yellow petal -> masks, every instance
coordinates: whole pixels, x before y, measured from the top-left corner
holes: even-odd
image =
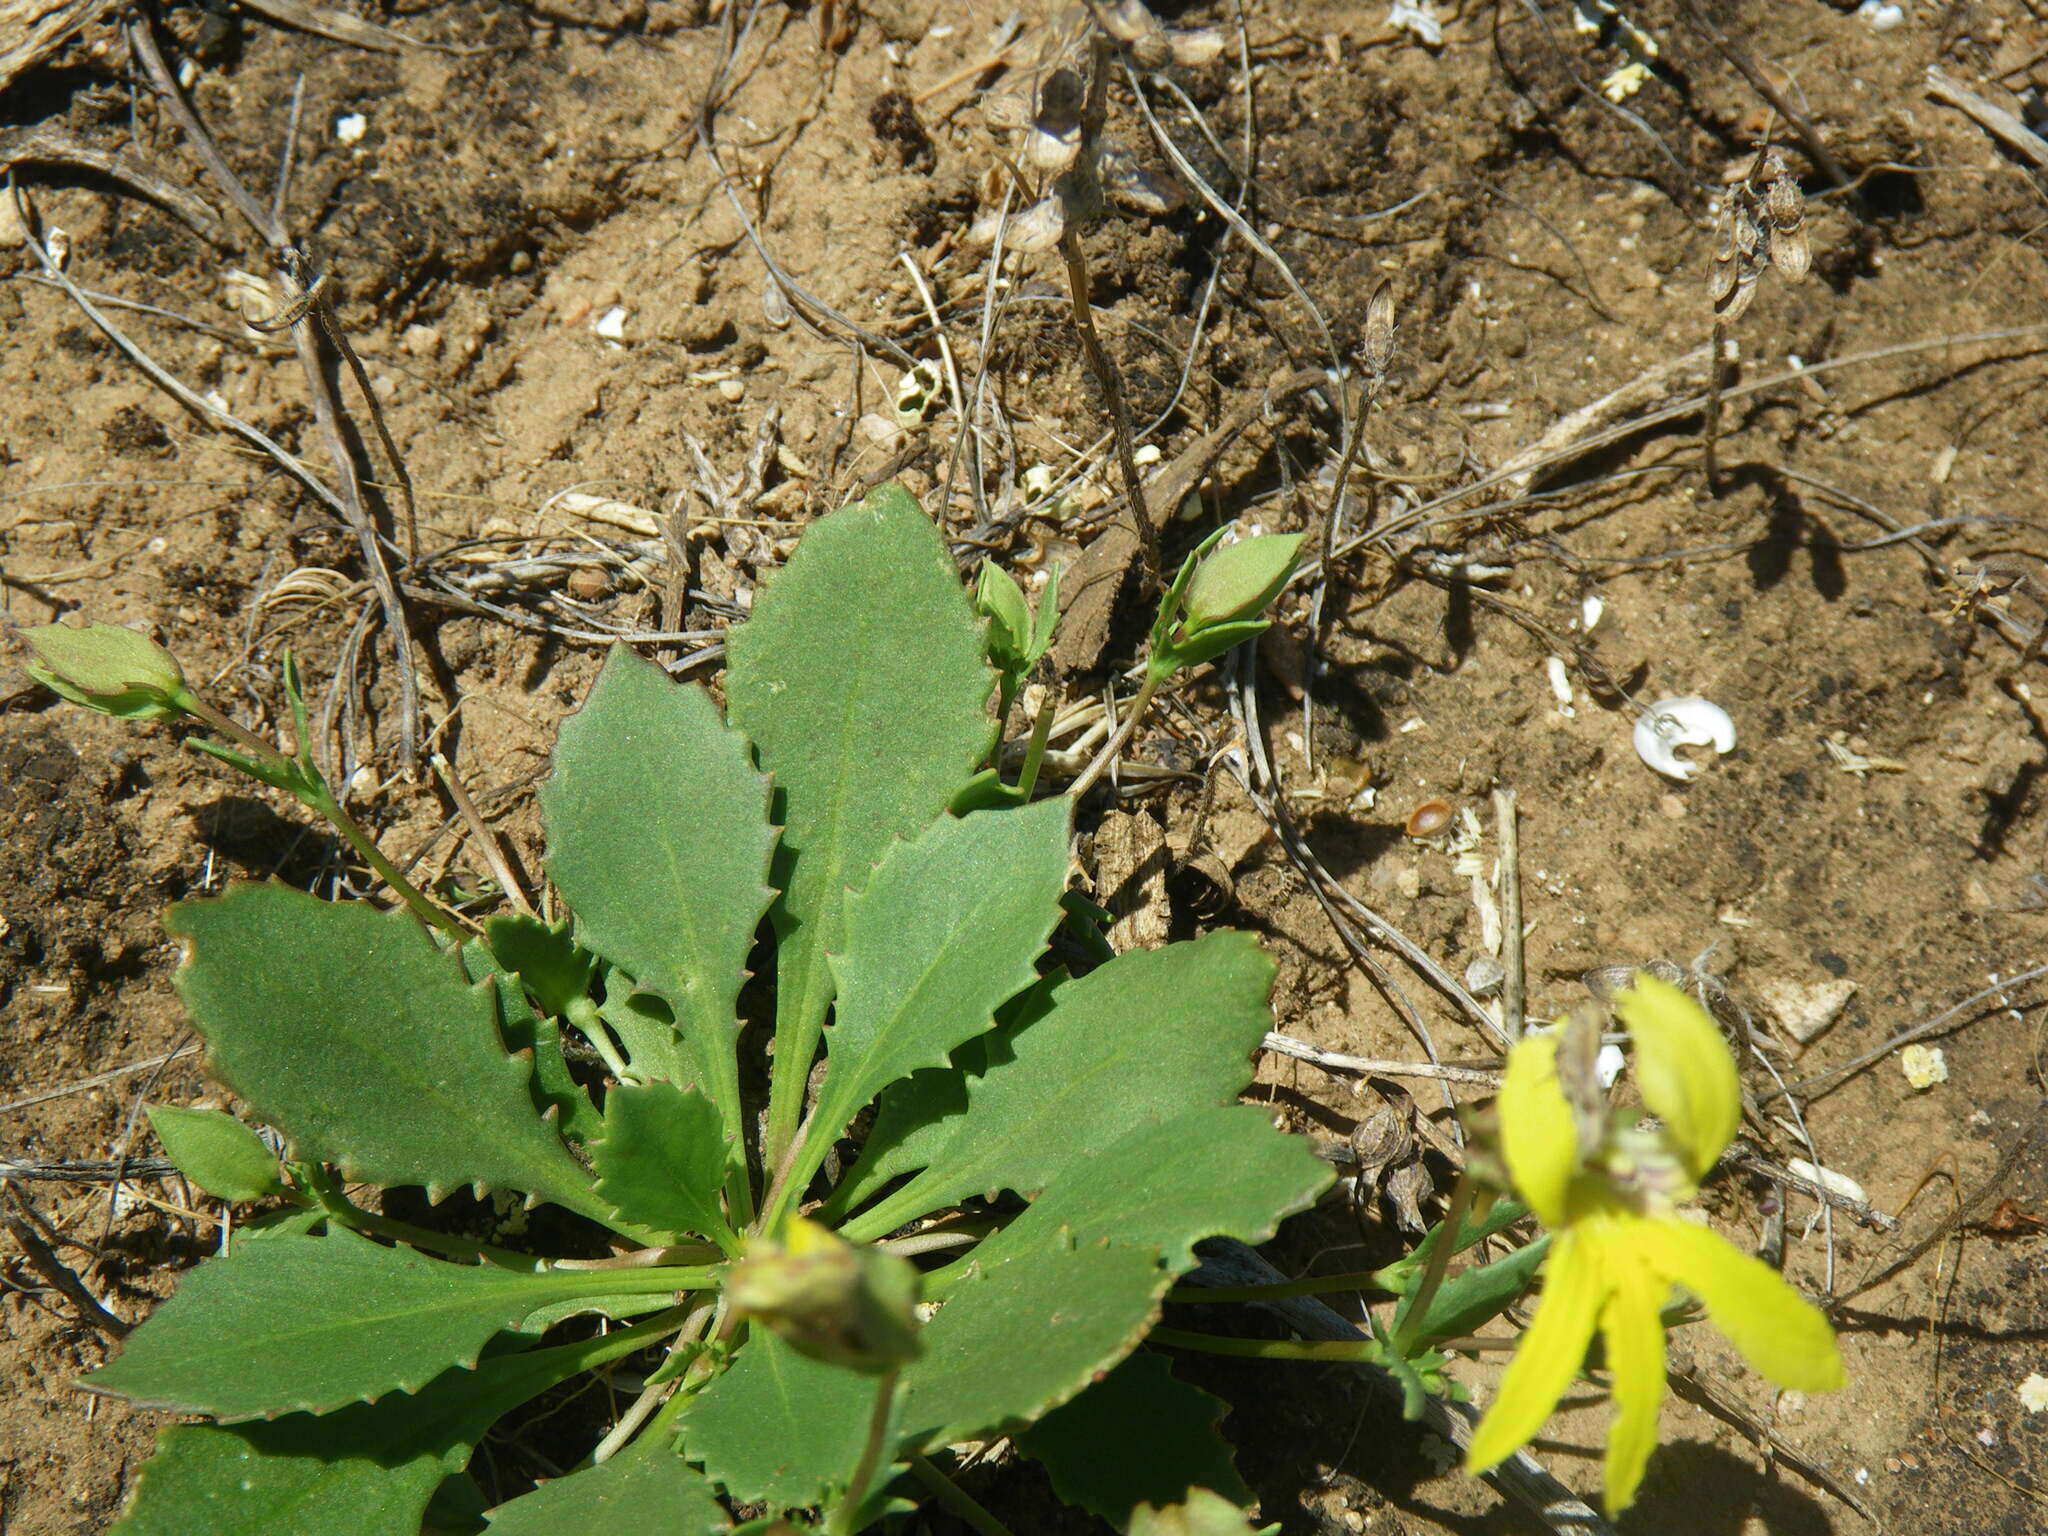
[[[1694,1179],[1711,1169],[1739,1126],[1741,1109],[1739,1081],[1733,1057],[1720,1031],[1707,1013],[1681,990],[1647,975],[1639,974],[1632,988],[1616,997],[1616,1012],[1631,1036],[1635,1048],[1633,1070],[1646,1107],[1663,1121],[1675,1146],[1680,1150]]]
[[[1548,1260],[1544,1285],[1536,1311],[1502,1380],[1497,1398],[1478,1426],[1467,1449],[1466,1470],[1480,1473],[1504,1460],[1537,1433],[1580,1370],[1606,1295],[1602,1247],[1575,1228],[1559,1233]]]
[[[1659,1414],[1666,1388],[1665,1337],[1660,1311],[1670,1285],[1622,1248],[1609,1254],[1608,1273],[1613,1290],[1600,1317],[1611,1378],[1615,1417],[1608,1436],[1604,1472],[1604,1501],[1610,1516],[1632,1504],[1657,1441]]]
[[[1557,1079],[1555,1037],[1547,1035],[1526,1035],[1509,1052],[1504,1080],[1496,1101],[1500,1123],[1502,1150],[1509,1172],[1522,1199],[1547,1227],[1562,1228],[1567,1220],[1567,1192],[1577,1164],[1577,1134],[1571,1110]]]
[[[1713,1231],[1672,1218],[1634,1222],[1636,1250],[1648,1264],[1698,1296],[1712,1320],[1754,1369],[1782,1387],[1808,1392],[1835,1390],[1847,1380],[1833,1332],[1824,1314],[1767,1265],[1743,1253]]]

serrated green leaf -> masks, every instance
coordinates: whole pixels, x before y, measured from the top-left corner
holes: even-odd
[[[929,1166],[901,1189],[846,1225],[847,1236],[872,1241],[913,1218],[962,1198],[1006,1188],[1028,1195],[1047,1187],[1065,1168],[1086,1162],[1127,1132],[1198,1106],[1231,1103],[1251,1078],[1250,1056],[1271,1025],[1267,999],[1274,968],[1248,934],[1225,932],[1196,941],[1125,954],[1057,991],[1052,1009],[1027,1027],[1001,1029],[986,1038],[986,1073],[960,1080],[970,1108],[916,1141]],[[858,1169],[861,1194],[871,1193],[880,1180]]]
[[[275,1157],[254,1130],[221,1111],[149,1104],[145,1111],[168,1158],[188,1180],[210,1195],[225,1200],[247,1202],[280,1192],[284,1187]]]
[[[113,1536],[341,1536],[416,1532],[429,1501],[444,1478],[461,1470],[486,1431],[500,1416],[579,1372],[629,1353],[647,1340],[628,1329],[612,1336],[486,1360],[476,1371],[446,1371],[415,1395],[398,1394],[324,1415],[292,1414],[275,1420],[231,1426],[179,1425],[163,1430],[156,1455],[146,1464]]]
[[[1186,1501],[1163,1508],[1144,1505],[1135,1510],[1129,1528],[1130,1536],[1255,1536],[1256,1527],[1240,1508],[1230,1500],[1211,1490],[1197,1488]]]
[[[415,1391],[452,1366],[472,1366],[486,1343],[544,1305],[597,1292],[608,1281],[594,1273],[524,1274],[494,1266],[463,1266],[380,1244],[336,1228],[326,1238],[278,1236],[241,1246],[198,1267],[127,1341],[120,1356],[85,1380],[85,1386],[150,1408],[209,1414],[225,1421],[300,1411],[320,1413],[393,1391]]]
[[[548,924],[525,914],[507,914],[489,918],[485,925],[486,945],[498,968],[515,974],[548,1013],[564,1014],[574,1001],[588,996],[597,958],[571,938],[568,923]]]
[[[892,1177],[925,1167],[958,1128],[945,1123],[968,1108],[966,1082],[987,1074],[992,1044],[1004,1042],[1009,1034],[1043,1017],[1052,1007],[1069,977],[1062,970],[1040,977],[1029,989],[1008,1000],[998,1012],[995,1031],[969,1040],[954,1052],[949,1067],[920,1071],[898,1081],[884,1092],[856,1165],[818,1214],[818,1220],[833,1226]],[[999,1052],[1004,1060],[1010,1059],[1006,1043]]]
[[[614,1086],[606,1097],[602,1133],[592,1147],[598,1194],[630,1220],[668,1234],[695,1233],[716,1241],[729,1252],[737,1252],[740,1243],[727,1222],[719,1197],[731,1151],[717,1107],[697,1089],[683,1090],[666,1081],[651,1084]]]
[[[460,965],[403,912],[379,913],[366,902],[329,903],[278,885],[245,885],[215,899],[178,903],[168,912],[165,926],[192,946],[176,984],[208,1046],[208,1065],[264,1120],[289,1137],[297,1160],[335,1162],[348,1177],[382,1185],[424,1185],[432,1196],[465,1184],[521,1191],[604,1220],[609,1213],[592,1193],[588,1176],[533,1108],[526,1065],[512,1060],[500,1040],[493,988],[466,983]]]
[[[678,1032],[661,1059],[633,1059],[635,1072],[703,1087],[730,1126],[742,1124],[735,1047],[739,1024],[735,1008],[748,952],[773,893],[766,880],[776,833],[767,820],[769,786],[749,761],[745,743],[719,719],[716,707],[699,687],[672,682],[659,668],[620,647],[613,650],[584,708],[562,725],[553,772],[539,793],[550,846],[545,867],[575,914],[578,939],[670,1005]]]
[[[538,1111],[554,1110],[558,1132],[574,1143],[584,1144],[601,1128],[601,1116],[584,1088],[572,1076],[562,1049],[560,1028],[553,1018],[535,1011],[519,978],[503,969],[490,950],[480,943],[471,941],[460,949],[464,973],[473,983],[489,976],[493,983],[498,1006],[499,1033],[508,1052],[515,1056],[528,1052],[532,1063],[528,1089]]]
[[[1208,1236],[1231,1235],[1253,1245],[1272,1237],[1282,1217],[1307,1208],[1332,1181],[1334,1172],[1299,1138],[1274,1128],[1268,1111],[1249,1104],[1200,1108],[1126,1133],[1088,1162],[1068,1169],[1003,1234],[1006,1243],[1050,1243],[1059,1231],[1077,1246],[1109,1241],[1156,1247],[1170,1272],[1180,1274],[1197,1266],[1194,1245]]]
[[[730,1529],[730,1521],[705,1478],[664,1447],[657,1444],[548,1482],[529,1494],[500,1505],[486,1513],[491,1536],[618,1536],[624,1532],[644,1532],[661,1536],[719,1536]]]
[[[793,1134],[833,987],[826,954],[843,950],[844,891],[860,889],[891,840],[913,835],[937,817],[986,755],[995,730],[985,708],[993,682],[973,608],[941,537],[905,490],[893,484],[811,525],[787,565],[760,589],[749,620],[729,633],[726,687],[730,720],[754,743],[762,767],[774,776],[782,839],[777,852],[778,999],[768,1156],[772,1167]]]
[[[790,1189],[800,1193],[854,1114],[889,1084],[921,1068],[943,1065],[954,1047],[991,1027],[997,1007],[1034,982],[1036,960],[1059,916],[1058,898],[1066,877],[1069,809],[1066,800],[1050,800],[1020,809],[938,821],[912,842],[893,844],[862,892],[848,898],[844,954],[831,957],[839,1001],[827,1039],[829,1067]]]
[[[754,1329],[729,1368],[702,1390],[681,1417],[682,1453],[735,1500],[766,1503],[777,1509],[808,1508],[848,1481],[863,1449],[877,1389],[875,1378],[805,1358],[765,1329]]]
[[[1177,1380],[1165,1355],[1146,1350],[1129,1358],[1096,1383],[1016,1437],[1019,1450],[1045,1465],[1060,1498],[1126,1530],[1136,1506],[1181,1504],[1198,1488],[1214,1489],[1245,1505],[1253,1496],[1237,1474],[1231,1449],[1218,1429],[1227,1407],[1220,1399]]]
[[[987,1262],[972,1267],[948,1292],[944,1303],[923,1331],[924,1354],[903,1370],[895,1423],[901,1444],[948,1444],[1026,1425],[1065,1402],[1134,1349],[1158,1316],[1160,1299],[1170,1281],[1154,1249],[1103,1242],[1075,1248],[1057,1238],[1040,1247],[1011,1242],[1006,1230],[976,1251]]]

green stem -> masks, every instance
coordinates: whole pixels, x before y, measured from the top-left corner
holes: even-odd
[[[1174,1304],[1247,1303],[1337,1292],[1392,1291],[1380,1280],[1381,1270],[1325,1276],[1306,1277],[1290,1281],[1242,1287],[1220,1287],[1188,1286],[1172,1289],[1164,1299]]]
[[[357,822],[345,811],[320,775],[306,764],[297,763],[274,746],[188,690],[182,690],[174,700],[178,706],[230,740],[255,759],[277,769],[299,787],[292,791],[302,804],[328,821],[372,871],[386,883],[421,920],[450,934],[462,943],[474,934],[461,920],[422,893],[383,855]]]
[[[913,1476],[930,1492],[937,1503],[982,1536],[1013,1536],[1012,1532],[925,1457],[911,1457],[908,1465]]]
[[[1412,1356],[1419,1342],[1418,1334],[1429,1313],[1429,1307],[1442,1283],[1455,1243],[1448,1240],[1440,1240],[1431,1247],[1421,1281],[1400,1307],[1391,1343],[1395,1351],[1404,1358]],[[1459,1232],[1474,1193],[1472,1180],[1462,1172],[1456,1182],[1440,1229],[1449,1236]]]
[[[386,1237],[449,1259],[487,1260],[515,1269],[536,1270],[540,1262],[535,1256],[421,1228],[406,1222],[364,1210],[347,1199],[333,1183],[326,1171],[313,1165],[297,1165],[305,1169],[304,1185],[323,1211],[334,1221],[365,1235]]]
[[[1155,663],[1148,663],[1145,678],[1139,692],[1131,702],[1115,734],[1085,771],[1068,789],[1068,794],[1077,803],[1105,773],[1128,744],[1152,699],[1171,673],[1171,668],[1162,669]]]
[[[1047,689],[1041,702],[1027,746],[1018,787],[1020,794],[1025,801],[1029,800],[1034,789],[1045,753],[1054,716],[1052,693]]]
[[[614,1077],[624,1084],[636,1081],[629,1066],[619,1054],[595,1002],[587,997],[576,997],[569,1001],[564,1015],[598,1054]]]
[[[827,1536],[854,1536],[860,1506],[881,1460],[888,1437],[888,1424],[900,1370],[892,1366],[879,1380],[862,1453],[845,1490],[828,1517],[826,1527]]]
[[[1240,1358],[1335,1363],[1383,1363],[1386,1351],[1374,1340],[1325,1342],[1265,1340],[1214,1335],[1156,1326],[1147,1336],[1148,1342],[1201,1352]]]

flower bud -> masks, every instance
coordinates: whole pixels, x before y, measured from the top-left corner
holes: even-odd
[[[37,657],[26,669],[33,678],[69,701],[118,718],[148,720],[174,719],[185,713],[186,681],[175,656],[136,630],[95,622],[81,629],[58,624],[38,626],[20,632]]]
[[[1191,631],[1229,622],[1256,618],[1278,594],[1294,570],[1304,534],[1250,537],[1216,550],[1203,559],[1187,589],[1184,609],[1186,628]]]
[[[1013,668],[1020,666],[1029,649],[1032,637],[1032,621],[1022,589],[1014,579],[992,561],[985,561],[978,574],[974,596],[976,610],[990,620],[988,647],[991,657],[1000,667]]]
[[[817,1224],[797,1216],[788,1223],[785,1242],[756,1241],[731,1271],[726,1293],[735,1309],[764,1323],[794,1349],[810,1358],[876,1375],[914,1359],[921,1350],[915,1309],[921,1283],[918,1271],[905,1260],[865,1245],[852,1244]]]

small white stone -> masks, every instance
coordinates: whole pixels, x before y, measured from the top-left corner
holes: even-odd
[[[2026,1411],[2031,1414],[2048,1409],[2048,1378],[2037,1372],[2029,1374],[2018,1387],[2019,1400]]]
[[[367,118],[362,114],[347,114],[336,119],[333,128],[334,137],[337,143],[344,146],[354,145],[363,139],[367,131]]]
[[[1946,1082],[1949,1076],[1944,1054],[1940,1047],[1912,1044],[1900,1051],[1900,1066],[1910,1086],[1916,1090],[1925,1090],[1939,1083]]]
[[[622,305],[613,305],[602,313],[592,326],[595,335],[610,341],[621,341],[624,336],[628,312]]]
[[[1603,1089],[1611,1089],[1620,1076],[1626,1060],[1623,1050],[1618,1044],[1609,1043],[1601,1046],[1597,1054],[1595,1065],[1596,1074]]]
[[[1563,659],[1553,655],[1546,659],[1545,667],[1549,685],[1561,713],[1568,718],[1574,717],[1573,690],[1567,666]]]
[[[1596,594],[1584,597],[1581,607],[1581,626],[1583,632],[1591,632],[1599,622],[1604,613],[1605,603],[1603,598]]]
[[[1835,1022],[1857,989],[1857,983],[1847,980],[1833,980],[1805,983],[1779,979],[1762,981],[1757,988],[1760,998],[1780,1025],[1801,1045],[1808,1044]]]

